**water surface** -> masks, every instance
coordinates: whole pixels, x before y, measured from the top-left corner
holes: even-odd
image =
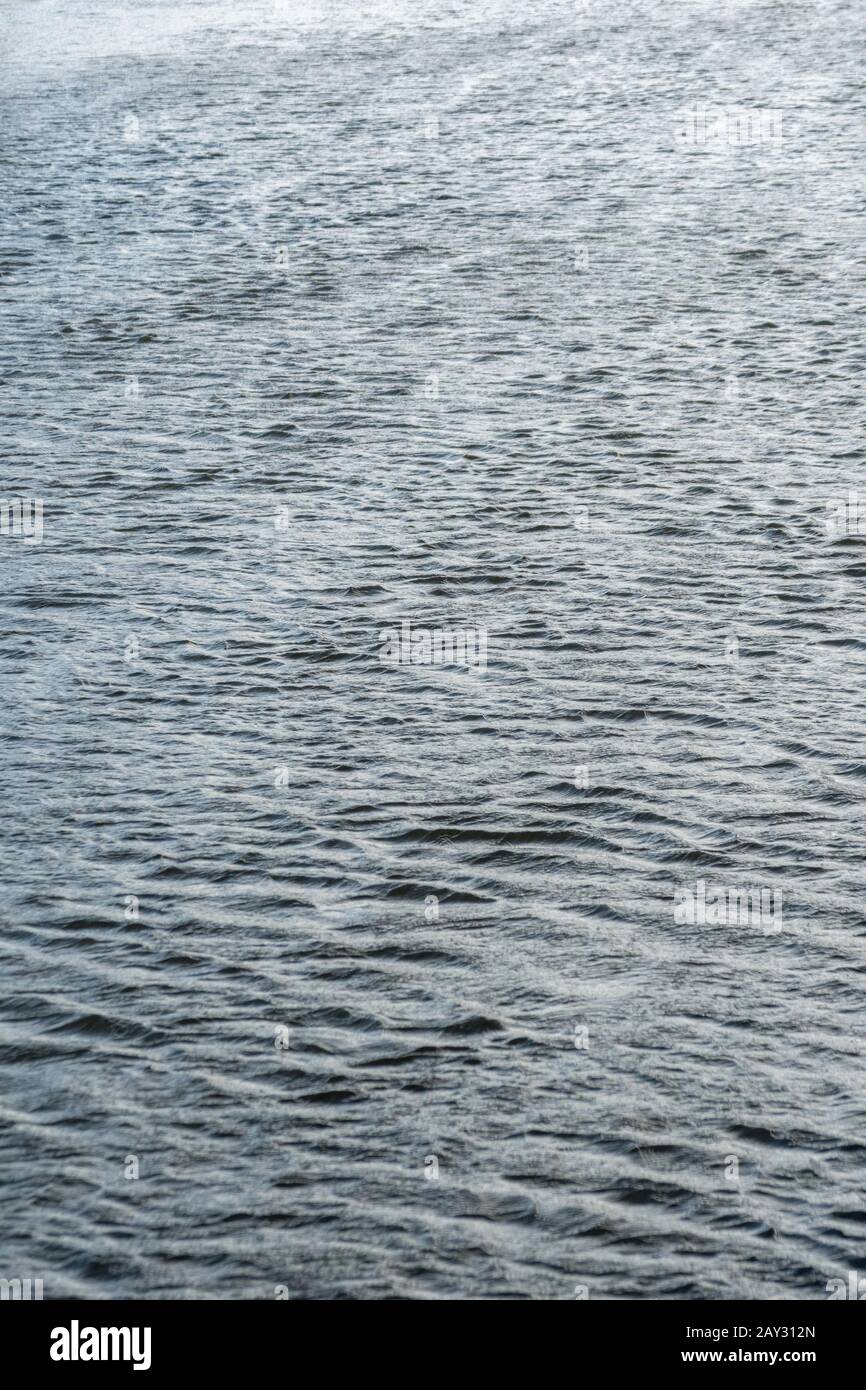
[[[89,4],[35,0],[4,11],[1,270],[4,495],[44,498],[43,543],[3,536],[4,822],[0,1273],[44,1278],[46,1298],[555,1298],[825,1298],[825,1282],[861,1265],[864,1224],[864,553],[859,535],[827,531],[827,504],[863,484],[863,11],[850,4],[526,2]],[[674,893],[697,882],[783,892],[782,930],[674,921]],[[383,664],[379,634],[405,620],[420,628],[487,629],[487,668]],[[781,111],[782,141],[709,150],[677,142],[681,111],[698,106]]]

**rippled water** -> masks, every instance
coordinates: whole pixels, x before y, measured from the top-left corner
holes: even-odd
[[[44,499],[43,542],[3,534],[4,832],[0,1274],[44,1276],[46,1297],[357,1297],[824,1298],[827,1281],[861,1265],[864,1227],[864,548],[857,526],[829,527],[828,503],[863,484],[864,11],[853,4],[513,0],[97,5],[33,0],[4,11],[2,229],[4,495]],[[487,629],[487,665],[383,662],[381,634],[407,621],[416,629]],[[782,923],[677,921],[674,894],[699,883],[782,893]],[[691,147],[676,136],[684,109],[705,107],[781,111],[782,141]]]

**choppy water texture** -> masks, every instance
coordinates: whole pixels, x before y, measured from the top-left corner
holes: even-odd
[[[849,3],[517,3],[96,4],[31,0],[3,12],[2,347],[4,494],[45,498],[43,544],[2,536],[4,697],[2,1275],[41,1276],[50,1297],[345,1297],[590,1298],[824,1298],[827,1281],[864,1266],[864,546],[827,530],[827,501],[863,484],[864,10]],[[783,931],[674,922],[674,889],[697,882],[783,891]],[[487,627],[488,670],[382,664],[379,633],[403,620],[426,627]],[[678,112],[699,105],[782,110],[781,146],[680,148]]]

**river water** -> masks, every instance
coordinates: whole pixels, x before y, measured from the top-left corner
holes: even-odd
[[[855,4],[632,0],[130,3],[31,0],[3,11],[0,279],[4,497],[42,499],[43,536],[1,535],[4,765],[0,1159],[4,1188],[0,1275],[43,1277],[46,1297],[123,1298],[816,1299],[863,1262],[866,708],[864,702],[863,334],[864,11]],[[437,631],[439,661],[400,660]]]

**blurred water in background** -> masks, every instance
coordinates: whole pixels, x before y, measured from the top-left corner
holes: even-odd
[[[864,11],[853,4],[518,0],[102,5],[34,0],[3,12],[0,272],[3,496],[44,499],[42,543],[0,535],[4,769],[0,1274],[44,1276],[46,1297],[376,1297],[815,1298],[861,1260],[864,1225],[864,548],[858,526],[827,524],[863,480]],[[674,921],[674,892],[701,882],[782,892],[782,930]],[[487,666],[383,663],[380,634],[406,621],[423,629],[486,629]],[[781,138],[689,143],[682,112],[699,108],[781,112]]]

